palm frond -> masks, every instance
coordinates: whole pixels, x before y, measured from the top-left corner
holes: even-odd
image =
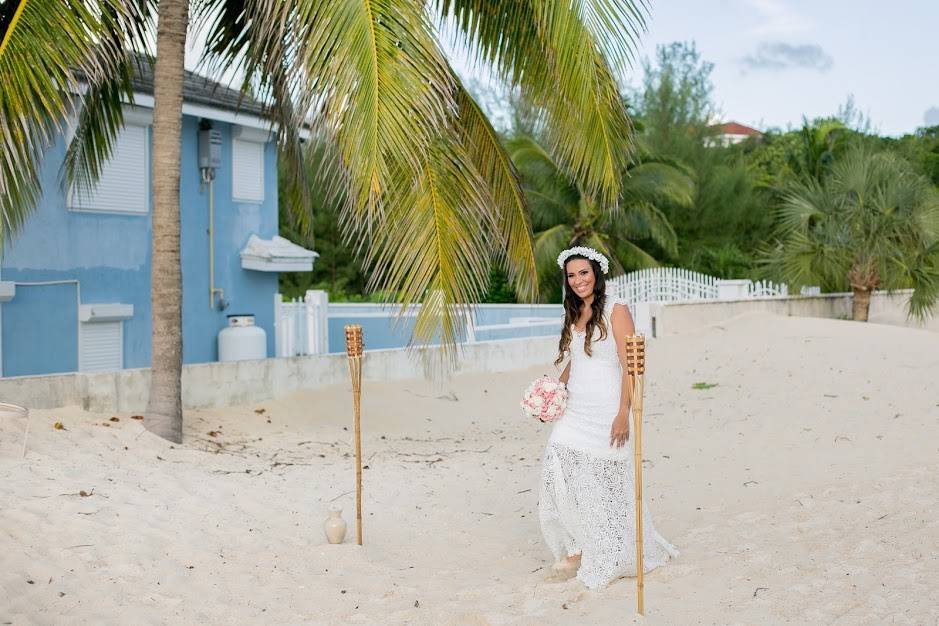
[[[250,75],[266,80],[282,76],[283,92],[276,97],[280,103],[289,92],[298,116],[309,121],[314,131],[328,137],[337,150],[337,161],[343,169],[342,183],[349,185],[350,208],[361,219],[376,225],[385,191],[396,183],[393,179],[406,167],[416,175],[422,170],[421,155],[426,154],[446,126],[449,113],[456,109],[449,67],[438,49],[422,3],[418,0],[359,0],[352,2],[321,2],[314,0],[294,0],[272,3],[261,0],[245,0],[246,17],[251,29],[250,43],[244,47]]]
[[[503,148],[493,127],[469,93],[453,76],[459,90],[457,98],[458,110],[457,131],[476,169],[489,186],[497,216],[496,234],[502,243],[498,260],[520,298],[532,300],[537,297],[538,283],[529,212],[516,170],[509,156]]]
[[[634,243],[628,240],[619,240],[615,243],[613,256],[622,268],[630,270],[657,267],[661,265],[654,257]]]
[[[536,234],[534,240],[536,266],[538,271],[540,291],[543,300],[555,289],[562,276],[561,272],[557,265],[557,259],[560,252],[570,246],[573,235],[573,228],[566,224],[559,224]]]
[[[126,60],[125,44],[139,33],[131,27],[140,20],[141,4],[138,0],[102,0],[96,3],[64,2],[53,0],[21,0],[17,5],[17,19],[8,23],[0,45],[0,137],[0,245],[23,223],[37,201],[41,192],[38,170],[44,151],[63,130],[75,111],[75,94],[81,93],[80,74],[95,95],[100,86],[113,79],[115,68]],[[108,136],[113,136],[119,126],[113,115],[102,115],[99,108],[97,113],[89,112],[79,130],[95,127],[96,139],[85,145],[91,150],[84,158],[73,159],[70,173],[94,179],[108,153]]]
[[[939,241],[936,241],[914,258],[909,268],[909,275],[913,289],[913,293],[908,305],[908,315],[919,320],[923,320],[935,313],[939,297]]]
[[[480,301],[488,286],[490,261],[497,244],[492,241],[498,218],[492,208],[492,199],[487,192],[487,186],[475,168],[467,151],[457,142],[441,141],[424,158],[421,175],[414,181],[407,177],[397,177],[398,187],[390,189],[386,211],[372,233],[366,265],[371,269],[370,288],[394,292],[403,312],[410,303],[423,302],[416,319],[411,343],[429,344],[438,339],[445,354],[452,357],[472,304]],[[366,224],[357,222],[352,225],[360,235],[366,236]],[[346,222],[354,221],[354,213],[345,215]]]
[[[581,199],[581,192],[541,145],[530,136],[518,135],[507,141],[507,149],[513,162],[518,169],[529,204],[533,223],[538,228],[542,230],[548,226],[561,222],[574,222]]]
[[[501,78],[520,88],[525,98],[542,108],[547,138],[557,159],[588,195],[597,197],[604,206],[616,207],[623,172],[632,148],[632,130],[610,66],[621,69],[635,52],[634,34],[644,26],[645,4],[630,1],[596,0],[573,3],[549,1],[494,3],[482,0],[437,0],[436,4],[443,17],[452,16],[471,55],[478,61],[490,64]]]
[[[669,164],[649,161],[651,162],[641,162],[630,168],[623,184],[622,199],[624,206],[628,206],[631,201],[643,201],[659,205],[670,205],[682,207],[689,207],[694,203],[695,185],[694,180],[686,173],[680,169]]]
[[[777,230],[781,236],[785,236],[794,231],[806,231],[813,223],[824,219],[833,212],[833,206],[830,198],[819,184],[811,180],[804,183],[798,183],[788,189],[784,194],[781,202],[776,211]]]
[[[619,239],[642,238],[649,237],[669,255],[673,257],[678,255],[678,238],[668,219],[663,212],[652,203],[644,201],[631,202],[625,209],[624,216],[606,221],[608,233],[618,230],[623,236]]]

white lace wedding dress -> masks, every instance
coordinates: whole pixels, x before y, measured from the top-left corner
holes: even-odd
[[[612,422],[619,409],[622,373],[609,318],[616,300],[608,296],[604,311],[608,336],[601,341],[598,328],[594,332],[591,357],[584,352],[585,333],[572,329],[571,356],[572,362],[568,384],[569,398],[565,414],[555,423],[544,455],[539,500],[539,511],[542,533],[556,560],[580,553],[582,557],[577,577],[589,588],[598,590],[620,576],[636,576],[635,510],[633,435],[622,448],[612,448],[609,443]],[[653,528],[647,500],[643,501],[644,571],[650,571],[679,553]]]

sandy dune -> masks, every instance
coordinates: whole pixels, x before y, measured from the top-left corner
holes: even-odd
[[[16,455],[20,424],[7,420],[0,428],[0,623],[25,624],[345,624],[939,624],[939,333],[831,320],[753,315],[690,334],[654,340],[650,345],[644,438],[646,498],[660,532],[681,550],[681,557],[646,577],[646,618],[635,617],[635,580],[622,579],[602,592],[584,592],[577,581],[546,581],[550,556],[541,541],[535,509],[539,461],[549,427],[523,421],[516,404],[522,388],[544,369],[460,376],[438,389],[421,380],[395,384],[366,383],[364,397],[365,547],[354,546],[350,400],[348,387],[330,387],[261,404],[188,413],[185,445],[175,447],[148,434],[130,415],[92,415],[73,408],[33,412],[28,457]],[[343,505],[349,529],[345,545],[327,546],[321,527],[331,500]],[[698,381],[717,385],[693,390]]]

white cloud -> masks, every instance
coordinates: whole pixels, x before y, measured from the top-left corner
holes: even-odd
[[[787,3],[782,0],[744,0],[747,4],[759,14],[760,21],[750,32],[760,36],[769,36],[788,35],[805,32],[813,28],[814,24],[810,19],[799,13]]]
[[[924,112],[923,119],[925,126],[932,126],[939,125],[939,106],[933,106],[928,109]]]
[[[793,45],[782,42],[763,42],[758,47],[756,52],[743,58],[741,62],[746,70],[762,70],[777,71],[792,68],[799,68],[816,70],[823,73],[833,66],[833,58],[824,51],[820,45],[814,44]]]

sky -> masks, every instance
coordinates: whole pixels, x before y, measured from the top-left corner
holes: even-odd
[[[855,106],[869,119],[873,130],[884,135],[903,135],[925,125],[939,125],[939,0],[899,0],[892,2],[865,0],[648,0],[651,10],[638,55],[639,59],[653,57],[657,46],[677,41],[694,42],[703,60],[714,64],[712,79],[720,121],[736,121],[759,129],[799,127],[803,118],[833,115],[853,96]],[[470,63],[459,50],[447,45],[451,60],[464,80],[488,82],[487,74]],[[643,74],[638,59],[627,84],[638,88]]]
[[[914,131],[919,126],[939,124],[939,0],[898,0],[891,2],[864,0],[741,0],[681,1],[651,0],[651,16],[643,42],[643,55],[652,56],[656,46],[675,41],[694,41],[704,60],[713,62],[714,97],[725,121],[731,120],[759,128],[798,126],[803,116],[811,117],[834,114],[850,95],[880,134],[899,135]]]
[[[645,0],[652,7],[638,57],[653,57],[656,46],[678,41],[694,42],[704,61],[713,63],[713,95],[721,121],[736,121],[759,129],[799,127],[803,117],[834,115],[850,96],[878,134],[899,136],[926,125],[939,125],[939,0],[898,0],[891,2],[868,0]],[[444,46],[453,65],[465,80],[488,82],[487,73],[468,61],[466,52],[454,47],[444,32]],[[205,36],[192,32],[186,66],[194,68]],[[628,83],[637,87],[641,81],[641,65],[637,62]]]

